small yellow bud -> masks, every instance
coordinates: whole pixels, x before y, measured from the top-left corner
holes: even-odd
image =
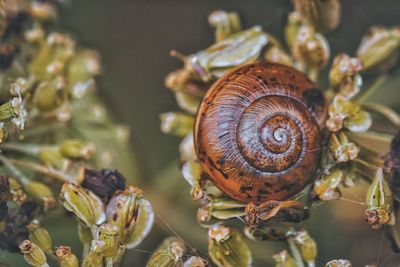
[[[95,150],[95,145],[92,143],[85,144],[80,141],[80,140],[75,139],[73,140],[67,140],[61,143],[59,148],[62,155],[69,158],[76,159],[89,159],[94,156]]]
[[[315,241],[311,237],[306,230],[302,230],[296,233],[295,240],[296,244],[299,246],[300,250],[303,260],[307,262],[314,262],[317,256],[317,246]]]
[[[103,266],[103,254],[105,245],[104,242],[105,241],[93,240],[91,246],[90,251],[83,261],[82,267],[96,267]]]
[[[40,83],[35,91],[33,98],[33,104],[41,111],[51,111],[61,106],[64,102],[66,98],[66,93],[65,89],[66,83],[65,79],[60,76],[50,81],[44,81]]]
[[[48,267],[46,257],[44,253],[41,249],[40,247],[33,243],[29,240],[24,240],[19,246],[21,252],[24,256],[25,261],[32,266],[39,267]]]

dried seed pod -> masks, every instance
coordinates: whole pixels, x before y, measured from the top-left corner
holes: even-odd
[[[368,188],[365,201],[366,207],[366,217],[367,221],[371,226],[372,228],[377,229],[381,228],[384,224],[394,224],[394,218],[392,212],[392,196],[391,191],[388,184],[384,177],[382,168],[378,168],[378,169],[373,180]]]
[[[178,240],[174,237],[170,237],[163,241],[160,247],[154,252],[146,266],[147,267],[178,267],[182,266],[183,262],[182,257],[185,250],[185,247],[179,239]]]
[[[99,225],[105,221],[106,217],[104,211],[104,205],[100,199],[96,195],[90,191],[85,189],[78,185],[69,183],[65,183],[62,188],[60,195],[60,199],[65,208],[73,213],[89,227],[91,227],[94,225]]]
[[[108,204],[106,209],[107,223],[113,226],[117,227],[119,234],[121,243],[125,245],[129,249],[136,247],[148,234],[150,231],[154,222],[154,214],[150,202],[143,198],[140,189],[130,186],[125,190],[120,192],[112,198]]]
[[[108,224],[103,224],[99,227],[98,231],[97,236],[98,234],[98,240],[103,241],[104,243],[104,251],[103,253],[104,257],[108,258],[112,258],[116,256],[119,250],[120,244],[118,231],[116,227]]]
[[[92,240],[92,241],[89,253],[88,253],[83,262],[82,267],[94,267],[103,266],[103,255],[105,243],[102,241],[96,240]]]
[[[19,246],[21,252],[24,256],[25,261],[30,265],[32,266],[39,267],[48,267],[46,257],[44,253],[41,249],[40,247],[33,243],[29,240],[24,240]]]
[[[29,236],[29,240],[36,244],[37,245],[41,248],[43,252],[51,254],[53,246],[51,237],[47,230],[45,228],[41,227],[39,221],[35,220],[28,225],[28,227],[30,231]]]
[[[59,260],[60,266],[61,267],[78,267],[79,265],[78,259],[77,258],[72,252],[70,247],[66,246],[60,246],[56,248],[55,254]]]

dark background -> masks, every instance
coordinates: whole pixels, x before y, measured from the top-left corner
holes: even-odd
[[[140,248],[129,252],[123,266],[143,266],[151,253],[142,251],[152,251],[166,235],[176,232],[191,245],[198,248],[201,255],[206,255],[206,231],[195,223],[196,204],[189,197],[189,187],[180,176],[177,164],[179,138],[161,134],[159,113],[178,110],[173,94],[164,87],[164,77],[171,71],[181,67],[181,62],[169,56],[169,50],[175,49],[185,54],[190,54],[209,46],[213,41],[213,32],[207,23],[207,14],[216,9],[238,11],[242,19],[244,28],[259,24],[267,31],[282,39],[282,33],[287,14],[292,8],[289,0],[126,0],[73,0],[62,8],[57,28],[63,31],[71,33],[80,45],[96,49],[101,53],[104,71],[100,79],[99,91],[108,106],[119,121],[128,123],[132,130],[132,146],[139,162],[140,185],[146,188],[145,195],[151,199],[157,214],[157,223],[152,233]],[[361,266],[379,260],[379,267],[394,267],[400,265],[400,257],[392,254],[386,242],[382,242],[382,231],[371,230],[364,221],[364,206],[344,201],[337,201],[316,209],[305,225],[319,245],[319,255],[317,266],[321,266],[330,259],[341,258],[351,259],[354,266]],[[363,34],[373,24],[391,25],[400,24],[400,2],[396,0],[343,0],[342,22],[336,31],[327,35],[331,48],[332,56],[342,51],[353,55]],[[249,241],[255,260],[254,266],[272,266],[271,256],[285,246],[281,244],[262,243],[258,244]],[[394,108],[400,102],[398,89],[399,75],[395,74],[385,90],[378,93],[374,98]],[[55,239],[65,240],[66,236],[75,231],[72,220],[68,219],[61,225],[48,222],[48,226]],[[364,189],[355,189],[355,195],[350,198],[360,201],[364,198]],[[66,243],[76,246],[76,235],[74,239]],[[24,266],[21,262],[15,266]]]

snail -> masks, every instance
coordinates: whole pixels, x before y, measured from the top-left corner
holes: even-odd
[[[314,179],[318,172],[321,158],[322,139],[322,133],[327,114],[327,106],[322,91],[306,75],[291,67],[274,63],[262,63],[256,62],[239,67],[222,76],[208,91],[198,109],[194,132],[194,140],[196,153],[203,170],[211,181],[223,192],[238,201],[248,203],[260,203],[271,200],[277,201],[289,199],[299,193],[310,182]]]

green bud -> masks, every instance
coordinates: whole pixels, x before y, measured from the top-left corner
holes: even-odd
[[[287,24],[284,31],[285,37],[286,42],[291,52],[293,52],[294,43],[296,42],[296,37],[298,33],[300,26],[301,28],[302,23],[300,14],[297,12],[292,12],[288,15],[288,19]]]
[[[103,266],[103,259],[104,245],[105,247],[104,241],[94,240],[93,240],[91,244],[90,250],[83,262],[82,267],[96,267]]]
[[[367,221],[371,226],[372,228],[377,229],[381,228],[384,224],[394,224],[394,218],[392,212],[392,193],[387,182],[384,177],[382,168],[378,168],[374,177],[367,191],[365,203],[366,205],[366,213]]]
[[[338,259],[340,260],[332,260],[328,262],[325,266],[326,267],[352,267],[352,265],[350,261],[342,259]]]
[[[158,249],[154,252],[146,266],[147,267],[178,267],[182,266],[182,258],[185,248],[181,241],[176,239],[174,237],[170,238],[167,238]]]
[[[342,53],[342,54],[337,55],[334,59],[329,75],[329,78],[331,86],[335,88],[339,86],[343,81],[346,77],[352,77],[359,73],[362,69],[362,65],[361,61],[357,58],[352,58],[346,54]]]
[[[41,43],[40,47],[32,60],[29,66],[29,72],[36,78],[40,80],[49,80],[53,78],[62,73],[68,60],[73,56],[75,48],[75,44],[73,40],[68,36],[60,33],[53,33],[48,36],[46,41]]]
[[[60,195],[60,199],[62,203],[67,210],[72,212],[82,221],[89,227],[91,227],[94,225],[99,225],[104,222],[106,218],[104,211],[104,206],[101,200],[95,194],[90,191],[85,189],[78,185],[70,183],[65,183],[62,188]]]
[[[61,154],[65,157],[75,159],[89,159],[94,156],[95,150],[95,145],[92,143],[88,143],[86,144],[77,139],[72,139],[74,140],[67,140],[62,142],[59,147]]]
[[[400,46],[400,28],[397,27],[392,29],[381,26],[373,26],[367,33],[363,38],[359,47],[357,51],[357,56],[361,61],[363,65],[363,70],[368,71],[375,72],[379,72],[386,71],[395,64],[397,59],[398,49]]]
[[[104,250],[103,255],[107,258],[111,258],[116,256],[118,252],[120,243],[117,228],[108,224],[103,224],[99,227],[98,232],[98,240],[100,240],[104,242]]]
[[[241,29],[241,25],[239,17],[237,13],[235,12],[228,12],[220,10],[218,10],[211,13],[208,18],[209,22],[210,25],[215,28],[215,38],[216,42],[220,41],[233,34],[240,31]]]
[[[193,131],[194,123],[194,117],[192,116],[181,113],[175,112],[167,112],[169,113],[164,113],[160,115],[161,121],[161,129],[163,133],[171,134],[183,137],[192,132]]]
[[[301,230],[297,232],[294,240],[299,248],[303,259],[306,262],[314,262],[317,256],[317,246],[315,241],[311,237],[308,233],[308,232],[304,230]]]
[[[10,188],[10,192],[12,196],[12,201],[20,205],[26,201],[27,197],[27,196],[21,185],[15,179],[11,178],[9,178]]]
[[[1,129],[0,127],[0,144],[4,142],[7,138],[8,137],[8,133],[6,128],[2,127]]]
[[[60,246],[56,249],[55,254],[59,261],[60,267],[78,267],[79,265],[78,259],[77,258],[72,252],[70,247],[66,246]]]
[[[68,161],[62,155],[58,147],[42,147],[39,151],[38,158],[47,166],[54,167],[58,169],[63,169],[65,165],[66,165]]]
[[[13,106],[12,101],[10,101],[0,106],[0,122],[6,122],[10,121],[16,117],[17,115]]]
[[[64,102],[66,98],[66,94],[65,89],[66,83],[64,77],[59,76],[54,79],[50,81],[44,81],[40,83],[35,91],[33,98],[33,104],[41,111],[47,112],[55,109],[61,106]]]
[[[275,267],[297,267],[297,265],[295,261],[291,255],[285,250],[284,250],[274,255],[273,258],[275,261]]]
[[[57,205],[57,203],[53,195],[53,193],[51,189],[45,184],[40,182],[34,181],[29,181],[28,183],[24,185],[24,189],[30,196],[43,202],[44,208],[46,210],[53,208]]]
[[[33,243],[29,240],[25,240],[20,243],[19,247],[21,252],[24,256],[25,261],[30,265],[32,266],[39,267],[48,267],[46,257],[44,253],[40,247]]]
[[[203,224],[210,221],[213,217],[220,220],[224,220],[232,218],[236,218],[245,215],[245,210],[246,204],[239,202],[229,198],[211,198],[208,203],[200,208],[198,212],[198,218],[199,222]]]
[[[192,132],[187,135],[186,135],[182,141],[179,146],[180,158],[182,162],[189,161],[193,161],[197,160],[197,156],[195,151],[193,138],[193,134]]]
[[[209,254],[212,260],[217,266],[222,267],[247,267],[252,265],[252,258],[251,253],[247,245],[241,236],[236,230],[220,225],[210,228],[208,233],[209,239],[208,248]]]
[[[339,0],[293,0],[293,2],[295,9],[301,16],[304,22],[311,25],[315,28],[320,32],[328,32],[334,30],[338,25],[340,21],[341,17],[341,5]]]
[[[81,98],[88,92],[95,89],[95,82],[92,78],[97,75],[101,72],[101,68],[100,59],[98,53],[92,50],[83,50],[74,55],[67,67],[67,78],[69,85],[69,89],[76,98]]]
[[[201,178],[202,169],[200,165],[197,161],[187,160],[182,166],[182,172],[183,176],[188,183],[192,186],[191,193],[192,197],[194,200],[198,200],[204,197],[204,193],[202,187],[202,176]]]
[[[310,68],[314,68],[321,69],[328,63],[330,52],[328,41],[320,34],[316,33],[312,27],[306,25],[302,25],[299,29],[295,40],[293,46],[293,56],[300,62],[304,65]]]
[[[39,221],[35,220],[28,225],[30,231],[29,236],[29,240],[37,245],[46,253],[52,253],[53,243],[52,245],[52,240],[50,235],[46,229],[40,226]]]
[[[142,197],[141,189],[130,186],[125,190],[120,192],[111,199],[106,209],[107,223],[117,228],[120,238],[121,243],[125,245],[129,249],[136,247],[147,236],[151,229],[154,222],[154,214],[150,202]]]

